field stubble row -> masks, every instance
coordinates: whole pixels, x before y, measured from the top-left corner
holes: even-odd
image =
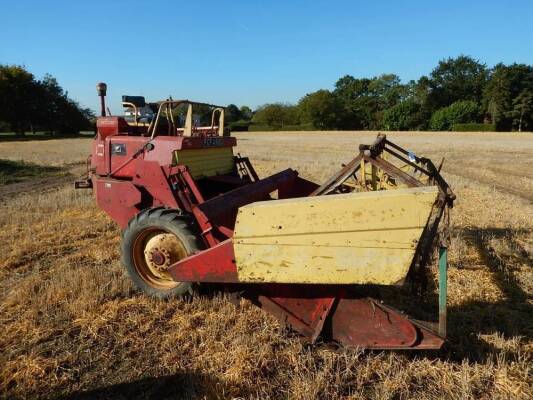
[[[0,392],[8,397],[99,396],[146,397],[179,395],[185,398],[207,397],[304,398],[453,398],[527,398],[533,388],[530,368],[533,348],[532,291],[533,178],[526,173],[533,168],[533,136],[522,134],[488,134],[400,133],[390,135],[401,145],[436,161],[445,156],[444,173],[459,197],[451,218],[453,226],[449,278],[449,345],[439,353],[367,352],[304,347],[297,339],[280,332],[277,321],[244,302],[236,309],[223,295],[162,302],[136,294],[121,268],[118,255],[119,231],[94,204],[90,193],[66,187],[48,192],[39,191],[0,199],[0,322],[4,332],[0,337]],[[238,152],[250,156],[261,177],[288,167],[297,169],[302,176],[321,181],[354,155],[360,142],[371,142],[376,133],[317,132],[269,133],[239,134]],[[50,142],[0,143],[0,158],[21,159],[43,165],[63,166],[84,161],[90,142],[84,138]]]

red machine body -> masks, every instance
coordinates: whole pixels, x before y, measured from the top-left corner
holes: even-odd
[[[129,220],[140,211],[149,207],[166,206],[185,210],[190,209],[190,203],[171,190],[170,179],[179,171],[179,166],[174,165],[173,155],[175,150],[221,147],[232,147],[236,145],[236,139],[232,137],[220,137],[212,135],[203,135],[187,137],[181,136],[156,136],[152,138],[143,135],[143,129],[130,125],[121,117],[100,117],[97,121],[97,134],[92,146],[92,153],[90,159],[91,179],[98,205],[123,229]],[[229,174],[227,178],[227,184],[222,184],[223,177],[217,177],[218,193],[250,182],[239,178],[236,174]]]

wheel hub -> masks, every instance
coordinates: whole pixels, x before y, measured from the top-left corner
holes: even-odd
[[[157,250],[154,249],[154,250],[151,255],[152,259],[152,261],[157,265],[155,266],[160,266],[164,264],[166,260],[165,256],[161,251]]]
[[[167,270],[172,264],[178,261],[186,255],[185,249],[177,237],[172,234],[164,232],[155,234],[146,241],[144,252],[144,256],[146,264],[153,274],[161,278],[170,279]]]

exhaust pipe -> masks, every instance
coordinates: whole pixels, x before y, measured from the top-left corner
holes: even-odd
[[[107,89],[107,85],[103,82],[99,82],[96,86],[98,96],[100,97],[101,103],[101,116],[104,117],[106,116],[105,99]]]

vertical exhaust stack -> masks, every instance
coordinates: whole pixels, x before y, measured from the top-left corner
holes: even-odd
[[[105,105],[105,98],[107,89],[107,85],[103,82],[99,82],[96,86],[98,96],[100,97],[101,111],[101,116],[104,117],[106,116]]]

